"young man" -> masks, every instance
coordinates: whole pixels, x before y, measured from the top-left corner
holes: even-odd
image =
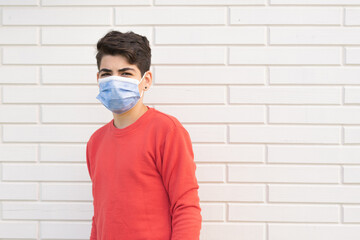
[[[113,112],[113,119],[93,133],[87,143],[86,151],[87,165],[92,184],[94,212],[90,240],[199,240],[202,219],[198,193],[199,188],[195,174],[196,166],[190,137],[187,131],[176,118],[143,104],[144,91],[148,91],[152,83],[152,74],[149,70],[151,62],[151,50],[147,38],[132,32],[123,33],[116,31],[111,31],[98,41],[97,46],[98,52],[96,56],[98,69],[97,78],[99,89],[98,99],[105,107]]]

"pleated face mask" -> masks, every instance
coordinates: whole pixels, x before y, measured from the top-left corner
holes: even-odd
[[[141,83],[146,73],[146,71],[140,81],[131,78],[119,76],[110,76],[103,78],[99,79],[99,93],[96,98],[108,109],[113,112],[119,114],[123,113],[129,110],[134,107],[142,96],[144,91],[142,91],[141,97],[139,92],[138,85]]]

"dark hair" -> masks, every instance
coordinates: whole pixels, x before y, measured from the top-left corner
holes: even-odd
[[[100,66],[103,55],[121,55],[125,57],[129,63],[136,65],[139,69],[142,75],[150,69],[151,61],[151,50],[148,39],[144,36],[142,36],[131,31],[123,33],[115,30],[111,30],[103,37],[97,42],[97,51],[96,57],[98,70],[100,70]]]

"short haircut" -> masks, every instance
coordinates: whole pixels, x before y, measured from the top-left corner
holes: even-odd
[[[127,60],[129,64],[136,65],[139,69],[142,75],[150,69],[151,61],[151,50],[148,39],[144,36],[135,33],[130,31],[123,33],[115,30],[111,30],[103,37],[97,42],[97,51],[96,57],[98,70],[100,70],[100,66],[103,55],[110,55],[114,56],[116,55],[120,55],[124,56]]]

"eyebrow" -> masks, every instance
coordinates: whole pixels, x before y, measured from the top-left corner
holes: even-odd
[[[118,72],[123,72],[124,71],[131,70],[135,72],[135,69],[127,67],[125,68],[119,69]],[[99,73],[103,71],[104,72],[112,72],[112,70],[104,68],[100,70]]]

